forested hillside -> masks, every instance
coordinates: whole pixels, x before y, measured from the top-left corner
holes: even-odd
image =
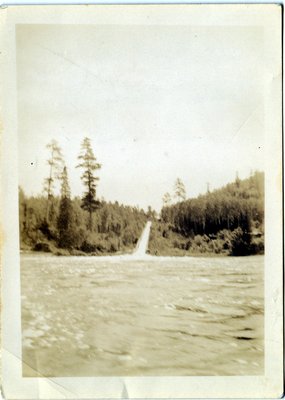
[[[74,254],[89,253],[100,254],[111,253],[119,251],[126,251],[134,248],[137,241],[141,233],[147,218],[143,210],[137,208],[104,201],[100,201],[100,206],[96,212],[92,215],[92,230],[88,230],[89,220],[89,215],[81,206],[81,199],[77,197],[69,201],[68,205],[62,203],[61,197],[54,197],[51,205],[49,222],[45,220],[47,200],[45,197],[26,197],[22,189],[20,189],[19,194],[20,218],[20,227],[21,249],[31,249],[43,251],[52,251],[59,254],[64,254],[63,249]],[[64,226],[67,222],[69,226]]]
[[[264,173],[256,172],[247,179],[241,180],[237,177],[235,181],[218,190],[201,195],[197,198],[190,199],[166,206],[162,208],[160,222],[154,223],[150,243],[150,253],[159,254],[202,253],[220,253],[236,255],[242,255],[262,253],[264,248],[263,242],[264,204]]]

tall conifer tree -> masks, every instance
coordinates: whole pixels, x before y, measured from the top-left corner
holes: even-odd
[[[61,149],[56,141],[53,140],[46,146],[50,152],[50,157],[47,161],[49,168],[49,176],[44,181],[44,190],[47,195],[46,218],[46,222],[49,222],[53,195],[55,179],[60,177],[61,168],[63,164],[63,160],[62,156]]]
[[[166,193],[165,193],[162,199],[163,203],[163,207],[169,207],[171,204],[172,198],[171,200],[171,196],[168,192]]]
[[[185,187],[181,179],[179,178],[178,177],[175,183],[175,189],[174,187],[175,193],[175,197],[176,197],[178,201],[182,201],[186,200],[186,192]]]
[[[66,166],[64,166],[63,171],[61,177],[61,196],[59,208],[59,213],[57,222],[57,226],[59,234],[59,246],[63,248],[68,248],[72,246],[72,235],[73,237],[72,228],[72,218],[73,220],[72,203],[70,197],[70,190],[69,186],[67,170]]]
[[[82,198],[81,207],[89,213],[89,217],[88,228],[91,232],[92,228],[92,215],[95,210],[99,208],[100,204],[96,197],[96,190],[99,178],[95,175],[95,171],[101,168],[101,164],[98,163],[96,158],[93,152],[90,139],[86,137],[83,141],[81,147],[81,152],[78,158],[80,160],[80,164],[76,167],[83,168],[83,173],[81,177],[83,183],[86,188],[86,192],[84,194]]]

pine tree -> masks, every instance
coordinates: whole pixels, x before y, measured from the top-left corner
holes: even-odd
[[[45,179],[44,184],[44,190],[47,194],[46,218],[46,222],[49,222],[51,206],[53,195],[55,179],[59,178],[60,170],[63,164],[63,160],[62,156],[61,149],[56,141],[52,140],[46,147],[50,150],[50,157],[47,161],[49,167],[49,177]]]
[[[57,226],[59,234],[59,247],[68,248],[72,247],[72,235],[73,237],[72,228],[72,219],[73,215],[72,208],[72,203],[70,197],[70,191],[68,179],[67,169],[65,165],[61,177],[61,196],[59,208],[59,213],[57,222]]]
[[[237,187],[238,187],[239,189],[240,185],[241,180],[240,180],[238,171],[236,171],[236,175],[235,182]]]
[[[165,193],[162,199],[163,203],[163,207],[167,207],[171,205],[172,199],[171,201],[171,196],[168,192],[166,193]]]
[[[175,183],[175,189],[174,187],[175,192],[175,196],[177,199],[177,201],[182,201],[186,200],[186,192],[185,187],[181,179],[177,178],[176,182]]]
[[[93,212],[99,208],[100,204],[98,200],[96,200],[96,193],[97,183],[99,179],[98,177],[94,175],[95,171],[101,168],[101,166],[94,155],[91,145],[90,139],[86,137],[83,141],[81,147],[81,152],[78,158],[81,162],[77,167],[82,168],[84,172],[81,177],[83,183],[87,190],[84,194],[81,204],[82,209],[86,210],[89,214],[88,228],[91,232],[92,228],[92,216]]]

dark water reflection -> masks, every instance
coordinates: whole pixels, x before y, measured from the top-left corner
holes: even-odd
[[[38,373],[45,376],[79,376],[182,375],[262,375],[263,369],[263,256],[237,258],[152,258],[140,260],[110,258],[60,257],[22,254],[21,259],[23,352],[23,375],[34,376]]]

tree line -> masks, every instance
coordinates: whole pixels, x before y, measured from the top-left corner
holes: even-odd
[[[262,252],[264,247],[264,174],[257,171],[244,180],[240,180],[237,174],[236,181],[210,193],[209,186],[206,194],[187,200],[185,187],[181,179],[176,179],[173,196],[166,192],[163,198],[163,206],[159,218],[154,210],[149,207],[147,212],[137,207],[126,206],[98,199],[97,188],[99,181],[98,172],[102,167],[95,157],[89,138],[84,138],[78,157],[78,163],[75,167],[82,170],[81,179],[84,189],[82,196],[72,198],[69,182],[68,172],[60,146],[54,139],[47,146],[49,156],[47,163],[49,167],[47,176],[44,181],[44,189],[42,194],[37,196],[28,196],[19,187],[19,207],[21,248],[46,251],[51,251],[57,254],[107,254],[120,251],[124,252],[133,250],[148,218],[153,221],[149,245],[151,254],[171,255],[192,252],[225,253],[235,255],[244,255]],[[55,193],[56,184],[60,184],[59,194]]]
[[[252,224],[259,225],[263,224],[264,209],[263,205],[264,201],[264,177],[262,172],[256,172],[250,178],[241,181],[238,177],[235,182],[227,185],[223,188],[197,197],[197,198],[181,201],[171,206],[163,207],[161,214],[162,221],[171,223],[176,231],[184,235],[209,234],[214,234],[223,229],[233,230],[238,227],[246,230],[250,230]]]
[[[97,198],[97,187],[99,180],[97,172],[101,167],[94,154],[89,138],[84,138],[78,158],[79,162],[76,167],[82,170],[81,179],[85,190],[81,198],[77,197],[72,198],[69,183],[68,172],[61,149],[57,142],[53,140],[47,146],[49,153],[48,163],[49,171],[48,177],[44,180],[44,191],[42,195],[36,196],[26,196],[23,190],[19,188],[20,231],[21,247],[37,250],[52,251],[58,254],[78,254],[91,253],[98,254],[125,251],[134,247],[140,235],[147,218],[145,211],[136,207],[121,205],[117,202],[113,203]],[[55,195],[55,185],[58,181],[60,185],[60,195]]]
[[[179,199],[175,204],[169,204],[169,196],[164,196],[164,205],[162,209],[160,221],[151,239],[155,239],[156,243],[152,248],[166,246],[180,248],[184,250],[195,249],[199,252],[199,247],[210,252],[214,249],[213,244],[217,245],[216,252],[229,251],[234,255],[244,255],[263,251],[264,198],[264,173],[256,171],[248,179],[242,180],[237,176],[235,182],[229,184],[222,188],[212,192],[208,190],[206,194],[190,199],[183,199],[181,195]],[[181,194],[185,193],[181,188],[181,180],[176,187]],[[257,248],[255,244],[257,235],[260,239]],[[161,237],[167,240],[161,240]]]

